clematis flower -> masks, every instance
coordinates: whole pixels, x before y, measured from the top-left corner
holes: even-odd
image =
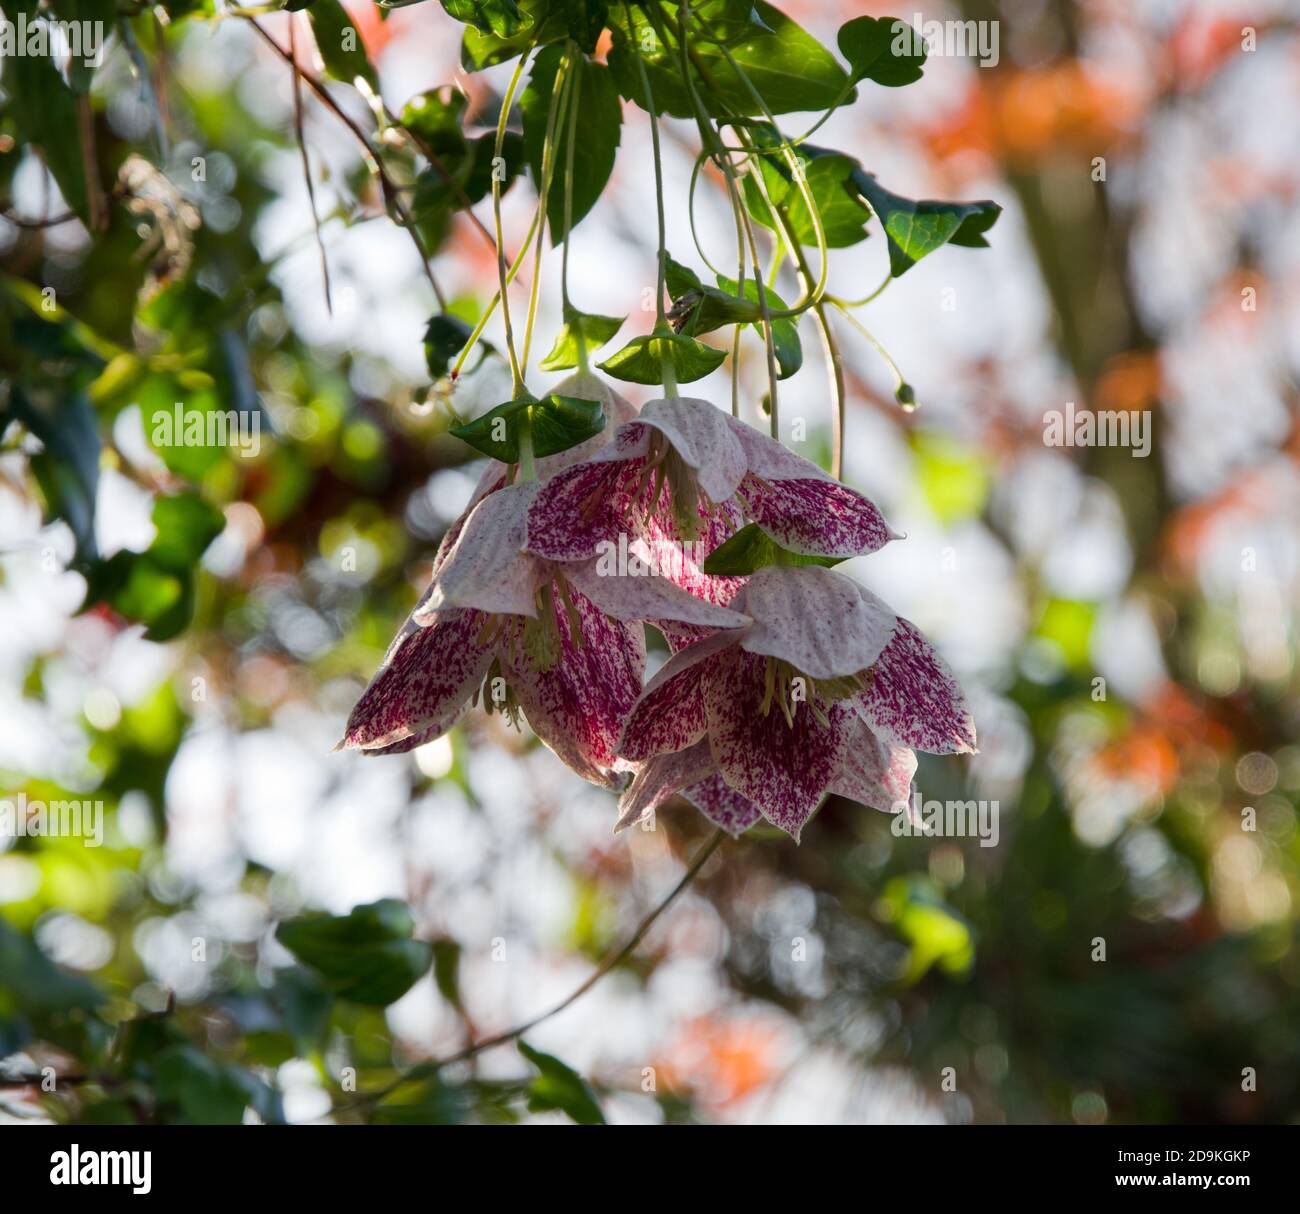
[[[615,749],[625,718],[640,693],[645,657],[643,620],[663,615],[700,627],[733,627],[747,621],[743,615],[693,597],[664,578],[602,577],[590,561],[558,565],[525,551],[528,513],[542,483],[531,482],[498,488],[481,497],[437,560],[431,585],[396,638],[382,666],[352,712],[342,745],[374,754],[408,750],[448,731],[482,692],[485,708],[502,711],[516,724],[521,711],[539,738],[585,779],[613,786],[627,766],[618,762]]]
[[[731,605],[750,618],[747,624],[706,635],[676,652],[647,685],[627,721],[617,752],[641,766],[622,800],[617,830],[632,825],[670,794],[680,790],[717,824],[737,834],[762,816],[796,838],[827,792],[835,792],[883,810],[909,799],[916,749],[939,753],[969,752],[976,746],[973,722],[947,666],[916,628],[855,582],[826,568],[768,566],[753,573]]]
[[[848,557],[876,551],[895,536],[873,503],[776,441],[701,399],[652,400],[597,453],[550,478],[531,510],[530,547],[540,555],[558,561],[584,560],[631,529],[654,543],[664,537],[690,541],[709,531],[709,550],[734,531],[738,521],[753,520],[782,547],[799,554]]]

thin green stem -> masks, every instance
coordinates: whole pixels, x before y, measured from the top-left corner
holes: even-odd
[[[871,303],[883,293],[893,280],[892,272],[887,272],[886,276],[879,286],[868,295],[858,300],[845,300],[828,296],[825,298],[841,307],[860,307]]]
[[[604,960],[589,977],[564,999],[548,1010],[506,1031],[481,1040],[462,1050],[445,1058],[419,1063],[382,1088],[363,1094],[348,1105],[335,1108],[334,1112],[343,1112],[359,1106],[377,1103],[407,1083],[433,1077],[443,1068],[466,1061],[487,1050],[514,1041],[546,1021],[566,1010],[632,954],[657,921],[679,896],[694,880],[725,838],[725,833],[720,827],[701,848],[677,884],[641,921],[624,945]]]
[[[500,297],[508,353],[513,379],[513,394],[516,398],[525,392],[526,388],[515,346],[507,288],[508,283],[501,214],[501,180],[496,168],[503,160],[503,151],[508,119],[523,72],[532,50],[531,45],[520,57],[501,105],[496,132],[492,178],[492,195]]]
[[[451,370],[451,378],[455,379],[460,373],[467,358],[472,351],[500,301],[501,295],[499,287],[472,331]],[[540,219],[542,205],[540,201],[519,253],[511,264],[506,279],[508,285],[515,279],[522,265]]]
[[[895,391],[897,396],[899,392],[907,386],[907,382],[896,362],[885,348],[879,341],[861,322],[852,312],[836,301],[832,301],[841,313],[872,346],[894,375],[896,380]]]
[[[651,85],[643,57],[635,54],[645,107],[650,123],[656,192],[657,222],[656,332],[666,331],[668,326],[664,304],[666,265],[666,233],[662,162],[658,122]],[[678,395],[675,369],[666,353],[662,359],[665,394],[670,400]],[[623,0],[629,28],[635,28],[629,4]]]
[[[566,53],[557,70],[549,105],[542,157],[542,176],[540,194],[543,215],[547,212],[554,173],[556,154],[556,131],[565,107],[571,103],[572,93],[571,85],[574,72],[573,57],[573,44],[569,43]],[[537,230],[535,246],[533,280],[531,286],[523,346],[523,367],[528,366],[532,338],[538,307],[545,229],[546,224],[541,224]]]

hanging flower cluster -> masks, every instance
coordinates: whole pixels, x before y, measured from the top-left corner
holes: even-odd
[[[474,703],[527,721],[539,738],[583,778],[622,790],[617,829],[629,827],[674,793],[681,793],[714,823],[737,835],[763,817],[795,838],[829,792],[888,812],[909,801],[916,750],[952,754],[975,749],[974,727],[960,690],[940,656],[913,625],[828,564],[873,552],[895,537],[874,504],[777,442],[700,399],[652,400],[639,412],[589,375],[577,375],[555,393],[600,400],[612,424],[579,447],[535,462],[535,480],[511,480],[509,466],[491,463],[467,511],[450,530],[435,559],[432,580],[352,714],[341,745],[377,755],[408,750],[448,731]],[[646,623],[664,633],[673,654],[644,687]],[[717,559],[745,540],[738,562]]]

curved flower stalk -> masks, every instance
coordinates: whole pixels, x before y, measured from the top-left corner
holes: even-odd
[[[703,540],[707,551],[727,537],[744,518],[753,521],[789,553],[844,558],[874,552],[895,536],[874,503],[775,441],[702,399],[678,398],[651,401],[597,453],[550,478],[531,510],[529,543],[532,550],[555,561],[584,560],[632,529],[645,539]]]
[[[524,550],[529,508],[543,485],[532,481],[488,491],[470,511],[436,561],[432,583],[398,635],[383,664],[351,714],[341,745],[374,754],[408,750],[446,732],[481,695],[488,711],[500,709],[515,723],[521,711],[540,739],[584,778],[607,785],[617,784],[626,765],[618,762],[615,747],[627,715],[640,693],[645,657],[642,620],[666,616],[700,628],[734,627],[748,621],[746,616],[693,597],[666,579],[600,576],[592,561],[558,565]]]
[[[768,566],[754,573],[732,603],[750,622],[705,636],[675,653],[647,685],[628,719],[617,753],[641,766],[621,802],[618,830],[633,824],[671,793],[681,790],[715,823],[737,834],[762,816],[796,838],[827,792],[836,792],[885,811],[909,799],[916,750],[953,754],[975,750],[974,726],[960,690],[944,662],[917,629],[856,583],[825,568]]]

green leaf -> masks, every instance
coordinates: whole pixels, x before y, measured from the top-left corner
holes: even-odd
[[[785,549],[764,532],[756,522],[742,528],[710,554],[703,566],[703,571],[709,575],[746,576],[768,565],[789,566],[813,566],[831,567],[839,563],[842,558],[816,556],[793,553]]]
[[[731,113],[758,118],[764,112],[709,34],[740,34],[728,50],[773,113],[818,111],[853,98],[849,79],[831,52],[780,11],[761,1],[752,6],[756,19],[744,27],[711,18],[722,13],[716,6],[702,5],[694,16],[687,46],[702,63],[712,82],[707,84],[694,66],[696,89],[703,104],[717,117]],[[608,60],[621,94],[645,109],[646,101],[635,58],[639,52],[645,63],[657,112],[691,118],[696,113],[682,79],[678,45],[661,42],[642,5],[634,9],[630,28],[622,5],[610,9],[610,23],[616,38]],[[662,13],[675,20],[679,9],[678,3],[661,4]]]
[[[363,78],[376,93],[379,89],[378,77],[368,58],[364,44],[349,15],[338,0],[315,0],[307,13],[327,72],[336,79],[349,83]]]
[[[435,983],[440,993],[447,1002],[457,1008],[461,1007],[461,1000],[459,984],[459,967],[462,949],[458,942],[450,938],[443,938],[433,942],[433,959]]]
[[[994,224],[1002,208],[992,201],[958,203],[929,200],[915,201],[893,194],[880,186],[874,175],[858,167],[851,175],[851,184],[864,197],[880,220],[887,236],[892,276],[899,277],[923,257],[947,243],[971,247],[988,247],[984,233]]]
[[[622,114],[618,95],[609,68],[575,55],[572,78],[578,90],[579,116],[573,158],[572,222],[575,227],[600,197],[612,172],[621,131]],[[540,52],[533,63],[528,84],[520,98],[524,151],[536,188],[541,191],[544,147],[550,106],[556,90],[556,76],[566,51],[555,45]],[[553,244],[565,239],[565,175],[568,159],[568,123],[556,123],[551,187],[547,201],[547,213]]]
[[[4,57],[4,88],[8,98],[8,107],[21,142],[38,147],[66,202],[84,220],[88,215],[87,190],[76,101],[72,91],[48,56],[19,54]]]
[[[564,396],[549,395],[539,400],[527,397],[510,401],[496,407],[470,422],[451,428],[451,433],[482,453],[506,463],[517,463],[520,458],[520,438],[526,426],[531,435],[533,455],[542,457],[565,451],[600,432],[607,422],[600,402]]]
[[[580,1075],[554,1056],[535,1050],[521,1040],[518,1045],[521,1054],[541,1072],[528,1088],[528,1109],[535,1112],[558,1110],[569,1116],[575,1123],[585,1125],[606,1124],[603,1113],[590,1087]]]
[[[565,313],[565,323],[551,350],[539,364],[541,370],[552,371],[580,366],[580,352],[584,351],[588,354],[602,346],[612,339],[627,318],[583,313],[570,307]]]
[[[52,7],[57,18],[66,21],[99,23],[99,29],[103,31],[103,41],[106,42],[116,22],[117,12],[114,0],[54,0]],[[89,92],[92,79],[98,65],[93,62],[95,56],[84,54],[80,56],[69,56],[67,64],[68,82],[75,93],[83,96]],[[101,42],[98,58],[102,61],[106,54]],[[92,28],[88,25],[82,28]]]
[[[47,521],[62,518],[74,533],[77,561],[86,562],[96,559],[94,519],[98,482],[100,442],[95,415],[82,393],[35,401],[15,384],[11,385],[7,406],[0,409],[0,435],[12,418],[20,422],[43,444],[44,450],[31,458],[31,467],[45,501]],[[10,67],[24,58],[10,59]]]
[[[847,247],[864,240],[869,213],[849,185],[851,174],[859,164],[847,155],[805,143],[797,149],[796,154],[822,225],[827,247]],[[799,243],[812,246],[817,244],[816,227],[803,192],[795,181],[784,155],[776,150],[761,154],[758,163],[769,198],[781,211],[792,234]],[[744,177],[743,190],[747,207],[754,219],[770,228],[775,227],[769,209],[757,182],[751,174]],[[753,136],[761,146],[771,147],[783,141],[784,135],[765,124],[752,127]]]
[[[921,78],[927,53],[924,42],[911,26],[898,18],[865,16],[852,19],[841,27],[837,36],[837,45],[850,64],[852,78],[855,83],[866,78],[888,87],[904,86]]]
[[[444,153],[461,154],[468,144],[462,129],[467,97],[456,88],[438,88],[415,95],[403,106],[400,116],[401,124],[412,131],[440,157]]]
[[[562,5],[554,4],[549,0],[520,0],[518,5],[523,23],[517,32],[509,36],[500,36],[471,26],[465,30],[461,52],[461,63],[465,70],[473,73],[514,58],[533,45],[540,47],[566,39],[570,34],[566,11]]]
[[[155,501],[151,518],[158,532],[148,551],[151,558],[163,568],[189,573],[198,562],[209,545],[224,528],[225,518],[221,511],[192,492],[160,497]]]
[[[432,317],[428,324],[424,337],[424,350],[430,377],[436,381],[446,376],[453,359],[459,355],[472,333],[471,327],[457,316],[442,312]]]
[[[698,290],[702,288],[702,282],[694,271],[678,262],[670,256],[665,255],[665,285],[670,297],[675,300],[690,290]]]
[[[784,380],[797,372],[802,364],[802,348],[797,326],[797,318],[776,318],[772,322],[773,347],[779,370],[778,378]],[[764,285],[763,290],[767,301],[769,312],[785,310],[788,305],[773,291]],[[753,278],[746,277],[744,287],[744,295],[750,299],[758,301],[758,285]],[[720,287],[733,294],[737,291],[735,280],[719,274],[717,280]],[[761,316],[752,327],[766,340]]]
[[[600,369],[621,380],[650,385],[662,384],[663,380],[663,361],[666,357],[673,366],[678,383],[686,383],[703,378],[723,363],[727,351],[706,345],[686,335],[667,333],[655,333],[637,337],[605,361],[599,364]]]
[[[482,33],[496,35],[500,37],[510,37],[518,33],[524,23],[524,18],[515,0],[441,0],[443,7],[450,16],[463,23],[471,25]]]
[[[197,1125],[237,1125],[242,1123],[244,1110],[250,1102],[251,1093],[232,1068],[221,1065],[192,1045],[184,1044],[172,1046],[158,1054],[154,1063],[156,1092],[161,1101],[179,1106],[185,1122]]]
[[[346,917],[311,914],[282,922],[276,932],[277,939],[302,962],[320,974],[328,987],[342,998],[366,1005],[386,1006],[397,1000],[428,971],[432,960],[432,945],[411,939],[414,923],[408,907],[395,899],[386,899],[354,908]]]
[[[559,8],[563,11],[569,35],[586,55],[593,54],[606,23],[609,5],[606,0],[560,0]]]
[[[668,317],[675,332],[691,336],[697,336],[730,324],[749,324],[758,318],[761,311],[755,294],[747,299],[725,290],[704,284],[695,272],[666,256],[665,284],[673,302]]]

